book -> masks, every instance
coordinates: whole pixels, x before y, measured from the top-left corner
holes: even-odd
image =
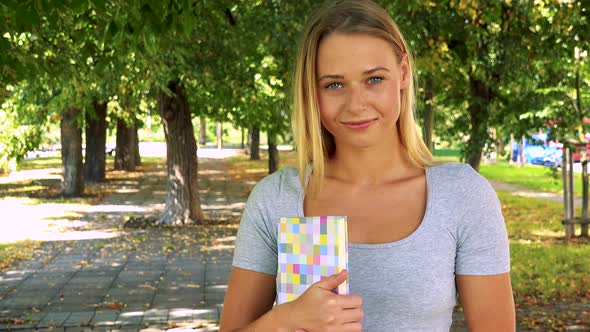
[[[348,252],[347,221],[345,216],[322,216],[320,217],[283,217],[279,219],[277,240],[278,248],[277,295],[276,301],[277,305],[294,300],[306,291],[312,284],[348,268]],[[349,294],[348,279],[333,291],[339,294]]]

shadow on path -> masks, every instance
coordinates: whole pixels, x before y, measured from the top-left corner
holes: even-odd
[[[223,160],[200,160],[200,192],[207,225],[198,227],[132,229],[122,228],[124,222],[131,217],[157,216],[164,204],[166,191],[165,164],[147,164],[141,172],[129,174],[110,172],[106,185],[112,193],[101,200],[98,204],[75,211],[80,217],[69,220],[51,241],[46,241],[30,260],[19,262],[0,275],[0,330],[29,330],[36,329],[79,330],[83,327],[98,330],[138,330],[148,328],[159,330],[181,327],[198,331],[215,331],[217,327],[231,266],[231,257],[239,218],[251,185],[230,182]],[[51,218],[61,220],[67,217],[58,215]]]

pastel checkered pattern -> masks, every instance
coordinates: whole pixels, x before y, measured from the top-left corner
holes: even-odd
[[[306,290],[310,285],[344,269],[348,269],[348,245],[346,216],[323,216],[321,217],[304,217],[280,218],[278,226],[278,261],[277,284],[277,305],[294,300]],[[347,280],[336,289],[338,294],[349,294]]]

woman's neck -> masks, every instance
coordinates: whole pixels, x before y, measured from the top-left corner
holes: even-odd
[[[412,164],[410,160],[406,149],[399,144],[392,145],[386,144],[378,146],[363,148],[343,147],[337,148],[334,156],[326,161],[326,177],[352,184],[369,186],[390,183],[415,174],[419,167]]]

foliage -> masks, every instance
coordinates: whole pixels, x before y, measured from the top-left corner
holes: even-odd
[[[27,102],[36,105],[43,115],[26,121],[43,132],[47,117],[56,122],[64,108],[75,106],[92,113],[91,102],[96,99],[109,101],[109,123],[119,117],[131,122],[149,112],[153,113],[155,92],[166,87],[169,80],[178,79],[186,88],[191,111],[216,121],[228,121],[239,127],[257,127],[289,140],[290,82],[297,39],[306,17],[317,3],[313,1],[177,1],[124,1],[100,0],[55,2],[39,1],[33,6],[28,3],[9,0],[0,4],[0,99],[18,98],[6,88],[27,85]],[[587,6],[581,1],[500,1],[456,0],[444,3],[421,0],[409,3],[381,1],[400,26],[415,56],[418,70],[419,117],[428,104],[435,109],[435,132],[439,139],[454,142],[467,142],[463,147],[465,157],[491,141],[487,129],[493,127],[501,139],[512,133],[520,135],[544,126],[552,120],[554,138],[580,137],[589,125],[582,120],[589,110],[590,72],[587,55],[589,27]]]
[[[579,107],[580,112],[572,112],[564,107],[571,104],[573,79],[579,71],[581,79],[582,105],[587,105],[584,95],[588,89],[587,51],[588,41],[582,37],[588,33],[588,13],[581,1],[566,2],[546,1],[494,1],[461,0],[444,3],[423,0],[409,4],[384,2],[406,35],[410,48],[414,50],[418,65],[420,101],[418,105],[420,114],[425,104],[431,104],[436,110],[435,132],[442,139],[456,142],[467,141],[462,147],[464,158],[475,156],[485,143],[492,143],[488,127],[496,128],[501,139],[513,132],[520,135],[543,126],[549,119],[563,119],[559,126],[569,132],[580,123],[564,120],[586,112],[586,106]],[[573,57],[576,51],[579,55],[574,62]]]
[[[34,98],[29,94],[27,82],[22,82],[17,86],[8,86],[6,90],[10,92],[10,96],[6,98],[0,106],[0,169],[10,170],[12,171],[16,169],[18,163],[22,161],[27,152],[32,150],[39,146],[48,126],[48,118],[39,105],[33,102]]]

